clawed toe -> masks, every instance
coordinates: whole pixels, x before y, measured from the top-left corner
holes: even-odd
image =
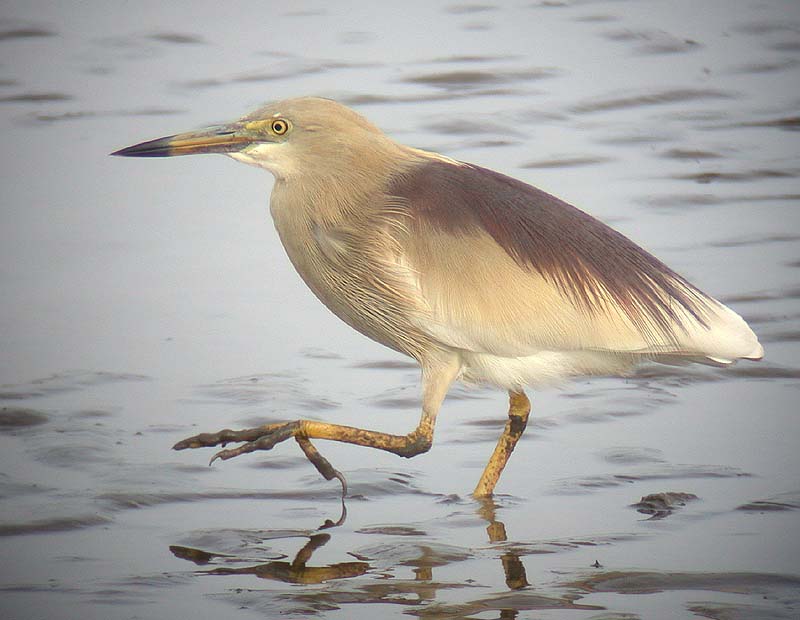
[[[256,442],[247,442],[235,448],[219,450],[209,461],[209,466],[213,464],[217,460],[228,460],[242,454],[251,452],[260,448],[253,447]],[[269,449],[267,448],[261,448],[262,449]]]
[[[317,450],[311,443],[304,430],[302,420],[284,423],[270,424],[255,428],[236,431],[225,429],[215,433],[202,433],[176,443],[172,448],[178,450],[225,445],[229,443],[241,443],[237,447],[220,450],[210,459],[209,466],[218,460],[227,460],[243,454],[259,450],[269,450],[277,444],[293,436],[308,459],[326,480],[338,479],[342,486],[342,498],[347,495],[347,484],[344,475],[334,468]]]
[[[269,424],[254,428],[239,430],[224,429],[215,433],[201,433],[178,442],[173,446],[174,450],[192,449],[206,447],[224,446],[229,443],[245,442],[245,444],[258,444],[258,446],[227,456],[218,456],[222,459],[231,458],[236,455],[258,449],[269,449],[277,443],[288,438],[297,430],[298,422]],[[269,443],[266,439],[276,434],[281,437],[267,447]],[[288,434],[279,432],[283,430],[291,430]]]

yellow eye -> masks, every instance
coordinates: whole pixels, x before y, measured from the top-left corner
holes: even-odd
[[[276,119],[272,121],[270,126],[273,133],[277,135],[282,135],[286,133],[289,127],[288,122],[282,119]]]

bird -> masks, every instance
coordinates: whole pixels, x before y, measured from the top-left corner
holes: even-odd
[[[476,498],[490,497],[527,424],[531,408],[526,392],[581,377],[627,375],[642,363],[729,365],[741,359],[760,360],[765,353],[755,334],[738,314],[701,290],[631,240],[591,215],[540,189],[499,172],[396,142],[356,111],[333,100],[319,97],[298,97],[270,103],[230,123],[151,140],[116,151],[112,156],[163,157],[215,152],[266,170],[274,176],[269,211],[290,262],[317,298],[348,325],[369,338],[416,360],[421,369],[422,412],[417,427],[404,436],[308,419],[196,435],[174,444],[176,449],[222,446],[210,462],[273,447],[292,437],[323,476],[340,480],[346,494],[345,477],[318,452],[312,440],[330,440],[383,450],[407,458],[427,452],[432,446],[436,419],[445,396],[455,381],[493,386],[509,393],[507,423],[472,494]]]

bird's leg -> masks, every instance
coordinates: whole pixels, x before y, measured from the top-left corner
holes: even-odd
[[[473,493],[474,497],[484,497],[492,495],[494,489],[503,470],[526,427],[531,407],[527,396],[521,391],[509,391],[509,419],[490,459]]]
[[[344,499],[347,494],[347,483],[345,478],[342,473],[335,469],[326,458],[322,456],[308,438],[299,436],[295,436],[296,441],[308,459],[325,479],[329,481],[335,478],[339,480],[342,486],[342,498]]]
[[[218,459],[227,460],[243,454],[259,450],[269,450],[277,444],[294,436],[309,457],[309,445],[321,460],[322,456],[307,441],[311,439],[325,439],[379,449],[409,458],[427,451],[432,443],[435,416],[424,410],[418,428],[406,435],[394,435],[352,427],[310,420],[297,420],[292,422],[272,424],[236,431],[225,429],[216,433],[203,433],[181,441],[172,447],[177,450],[222,445],[234,442],[244,442],[239,447],[218,451],[210,462]],[[323,468],[330,465],[325,461]],[[317,462],[310,458],[316,467]]]
[[[294,437],[308,458],[326,479],[338,478],[345,485],[343,477],[316,449],[311,443],[311,439],[325,439],[384,450],[407,458],[426,452],[432,445],[435,420],[444,397],[450,385],[460,370],[460,362],[455,355],[437,364],[423,367],[423,409],[420,421],[416,429],[407,435],[395,435],[352,427],[304,419],[283,423],[268,424],[259,427],[235,431],[228,428],[215,433],[203,433],[178,442],[172,447],[177,450],[241,443],[238,447],[220,450],[211,460],[212,464],[217,459],[225,460],[257,450],[269,450],[282,441]]]

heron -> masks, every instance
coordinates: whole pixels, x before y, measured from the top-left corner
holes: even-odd
[[[217,152],[268,171],[275,177],[269,206],[277,233],[293,266],[317,298],[349,326],[381,344],[415,359],[421,369],[422,412],[417,427],[404,436],[308,419],[196,435],[175,444],[176,449],[222,446],[211,461],[271,448],[292,437],[324,477],[345,479],[317,450],[311,440],[330,440],[378,449],[408,458],[427,452],[432,447],[436,418],[447,392],[456,380],[506,389],[509,397],[508,419],[472,496],[489,497],[526,427],[532,406],[525,392],[579,377],[625,375],[642,363],[730,365],[740,359],[760,360],[764,352],[755,334],[738,314],[704,292],[625,236],[585,212],[540,189],[490,169],[398,143],[357,112],[328,98],[300,97],[269,104],[233,122],[143,142],[112,153],[119,156],[160,157]]]

